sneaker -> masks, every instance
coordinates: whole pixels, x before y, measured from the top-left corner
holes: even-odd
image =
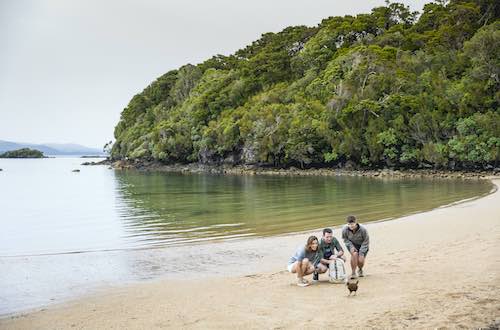
[[[316,272],[314,272],[313,275],[313,282],[317,282],[319,279],[319,274]]]
[[[357,277],[356,273],[352,273],[350,277],[350,279],[356,279],[358,276]]]
[[[299,279],[297,283],[298,286],[301,287],[305,287],[310,285],[309,281],[308,281],[304,279]]]
[[[359,269],[358,272],[358,276],[360,277],[364,277],[364,274],[362,269]]]

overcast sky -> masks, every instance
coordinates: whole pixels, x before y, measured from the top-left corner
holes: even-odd
[[[277,32],[290,25],[316,26],[324,17],[369,12],[371,8],[384,4],[383,0],[346,1],[336,0],[256,0],[248,1],[226,0],[111,0],[0,0],[0,140],[37,143],[56,142],[74,142],[98,148],[113,137],[113,131],[121,112],[131,98],[161,74],[187,63],[196,64],[216,54],[228,55],[257,39],[264,32]],[[419,11],[428,0],[412,0],[402,2]]]

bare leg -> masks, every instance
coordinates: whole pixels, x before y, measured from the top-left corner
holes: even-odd
[[[365,256],[363,255],[359,255],[358,258],[358,263],[357,267],[358,266],[361,271],[363,267],[365,262]]]
[[[303,275],[302,264],[300,262],[296,262],[296,265],[294,266],[297,274],[297,277],[300,281],[303,277]]]
[[[317,268],[317,272],[321,274],[325,273],[328,269],[327,265],[323,264],[319,264]]]
[[[351,264],[352,274],[355,275],[355,272],[358,265],[358,254],[359,253],[355,252],[351,254]]]
[[[315,269],[313,265],[309,263],[308,266],[308,267],[304,273],[304,275],[309,275],[313,273]]]
[[[304,275],[307,275],[307,273],[306,273],[308,269],[309,264],[309,260],[306,258],[302,260],[303,261],[299,263],[300,267],[299,266],[301,275],[299,278],[300,279],[302,279]]]

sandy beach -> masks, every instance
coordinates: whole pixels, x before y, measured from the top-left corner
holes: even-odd
[[[370,251],[365,269],[367,276],[361,279],[357,296],[349,297],[345,286],[327,283],[326,276],[320,277],[320,282],[305,288],[296,287],[294,277],[285,271],[287,260],[295,247],[303,243],[309,234],[321,234],[317,232],[250,240],[244,242],[264,251],[255,271],[245,268],[244,275],[227,272],[222,276],[206,277],[202,279],[167,279],[124,287],[107,289],[97,294],[41,309],[0,319],[0,329],[79,329],[222,328],[255,329],[306,328],[314,329],[323,327],[336,328],[498,328],[500,324],[500,194],[498,190],[485,197],[389,221],[367,224],[371,241]],[[495,177],[492,182],[498,187],[500,179]],[[337,228],[334,235],[339,238],[340,232]]]

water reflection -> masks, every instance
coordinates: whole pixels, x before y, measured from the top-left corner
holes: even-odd
[[[251,236],[264,236],[289,233],[342,224],[347,214],[355,214],[363,221],[385,219],[432,208],[489,191],[489,183],[453,180],[425,179],[400,179],[386,180],[356,177],[303,177],[190,175],[163,173],[125,172],[116,172],[118,192],[118,213],[123,223],[127,241],[135,247],[151,247],[208,240],[241,238]]]

